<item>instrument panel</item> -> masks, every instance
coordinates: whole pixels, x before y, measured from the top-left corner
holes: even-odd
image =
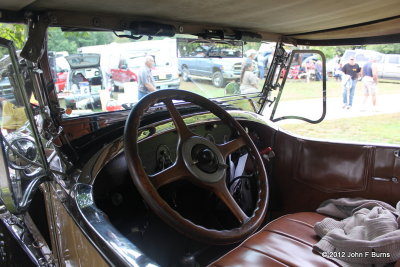
[[[176,153],[179,137],[175,129],[161,134],[149,137],[141,141],[138,145],[140,158],[147,174],[154,174],[172,165],[176,159]],[[216,144],[222,144],[230,140],[232,136],[232,129],[227,125],[220,122],[210,122],[188,126],[191,131],[197,135],[203,137]]]

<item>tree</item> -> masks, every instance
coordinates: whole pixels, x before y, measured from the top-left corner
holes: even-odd
[[[346,50],[357,49],[361,47],[359,46],[317,46],[313,47],[310,47],[310,49],[314,49],[322,51],[325,55],[326,58],[329,59],[334,58],[336,55],[341,56],[343,55]]]
[[[114,41],[114,35],[110,32],[62,32],[60,28],[50,28],[48,31],[48,50],[57,52],[62,51],[66,51],[70,53],[70,54],[74,54],[78,52],[77,50],[79,47],[108,44]]]
[[[386,54],[400,54],[400,43],[395,43],[397,44],[388,44],[372,45],[368,45],[367,44],[366,49],[373,50]]]
[[[310,47],[310,49],[314,49],[321,50],[325,55],[327,59],[333,58],[336,55],[342,56],[345,51],[346,50],[351,49],[362,49],[373,50],[381,53],[388,54],[400,54],[400,43],[396,43],[394,44],[384,44],[376,45],[354,46],[324,46]]]
[[[0,37],[13,41],[15,46],[17,50],[22,49],[23,46],[25,42],[25,25],[17,24],[4,24],[0,23]],[[0,58],[4,55],[0,54]]]

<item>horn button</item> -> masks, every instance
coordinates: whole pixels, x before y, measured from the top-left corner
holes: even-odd
[[[202,137],[197,136],[193,136],[184,142],[182,149],[182,155],[186,166],[192,175],[198,179],[204,182],[217,182],[224,177],[226,167],[225,160],[222,155],[217,146],[207,139]]]
[[[218,160],[213,151],[205,145],[201,144],[198,144],[193,147],[191,155],[193,160],[193,162],[198,162],[194,164],[201,170],[207,173],[213,173],[218,170],[219,165],[218,164]]]

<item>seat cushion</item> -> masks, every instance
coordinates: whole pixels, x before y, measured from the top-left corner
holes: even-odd
[[[250,266],[254,267],[259,266],[261,267],[272,266],[338,266],[335,263],[313,252],[311,247],[320,240],[315,233],[313,228],[314,224],[324,219],[326,216],[311,212],[302,212],[283,216],[269,223],[261,230],[244,241],[241,245],[222,257],[215,261],[210,266],[220,267],[225,266]]]

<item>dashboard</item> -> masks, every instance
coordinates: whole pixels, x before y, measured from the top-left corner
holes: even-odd
[[[176,151],[179,137],[174,129],[158,135],[150,136],[138,143],[140,158],[147,174],[154,174],[165,169],[174,163],[176,159]],[[228,141],[232,140],[232,131],[229,126],[220,122],[210,122],[206,123],[188,126],[190,130],[197,135],[203,137],[216,144],[222,144]]]

